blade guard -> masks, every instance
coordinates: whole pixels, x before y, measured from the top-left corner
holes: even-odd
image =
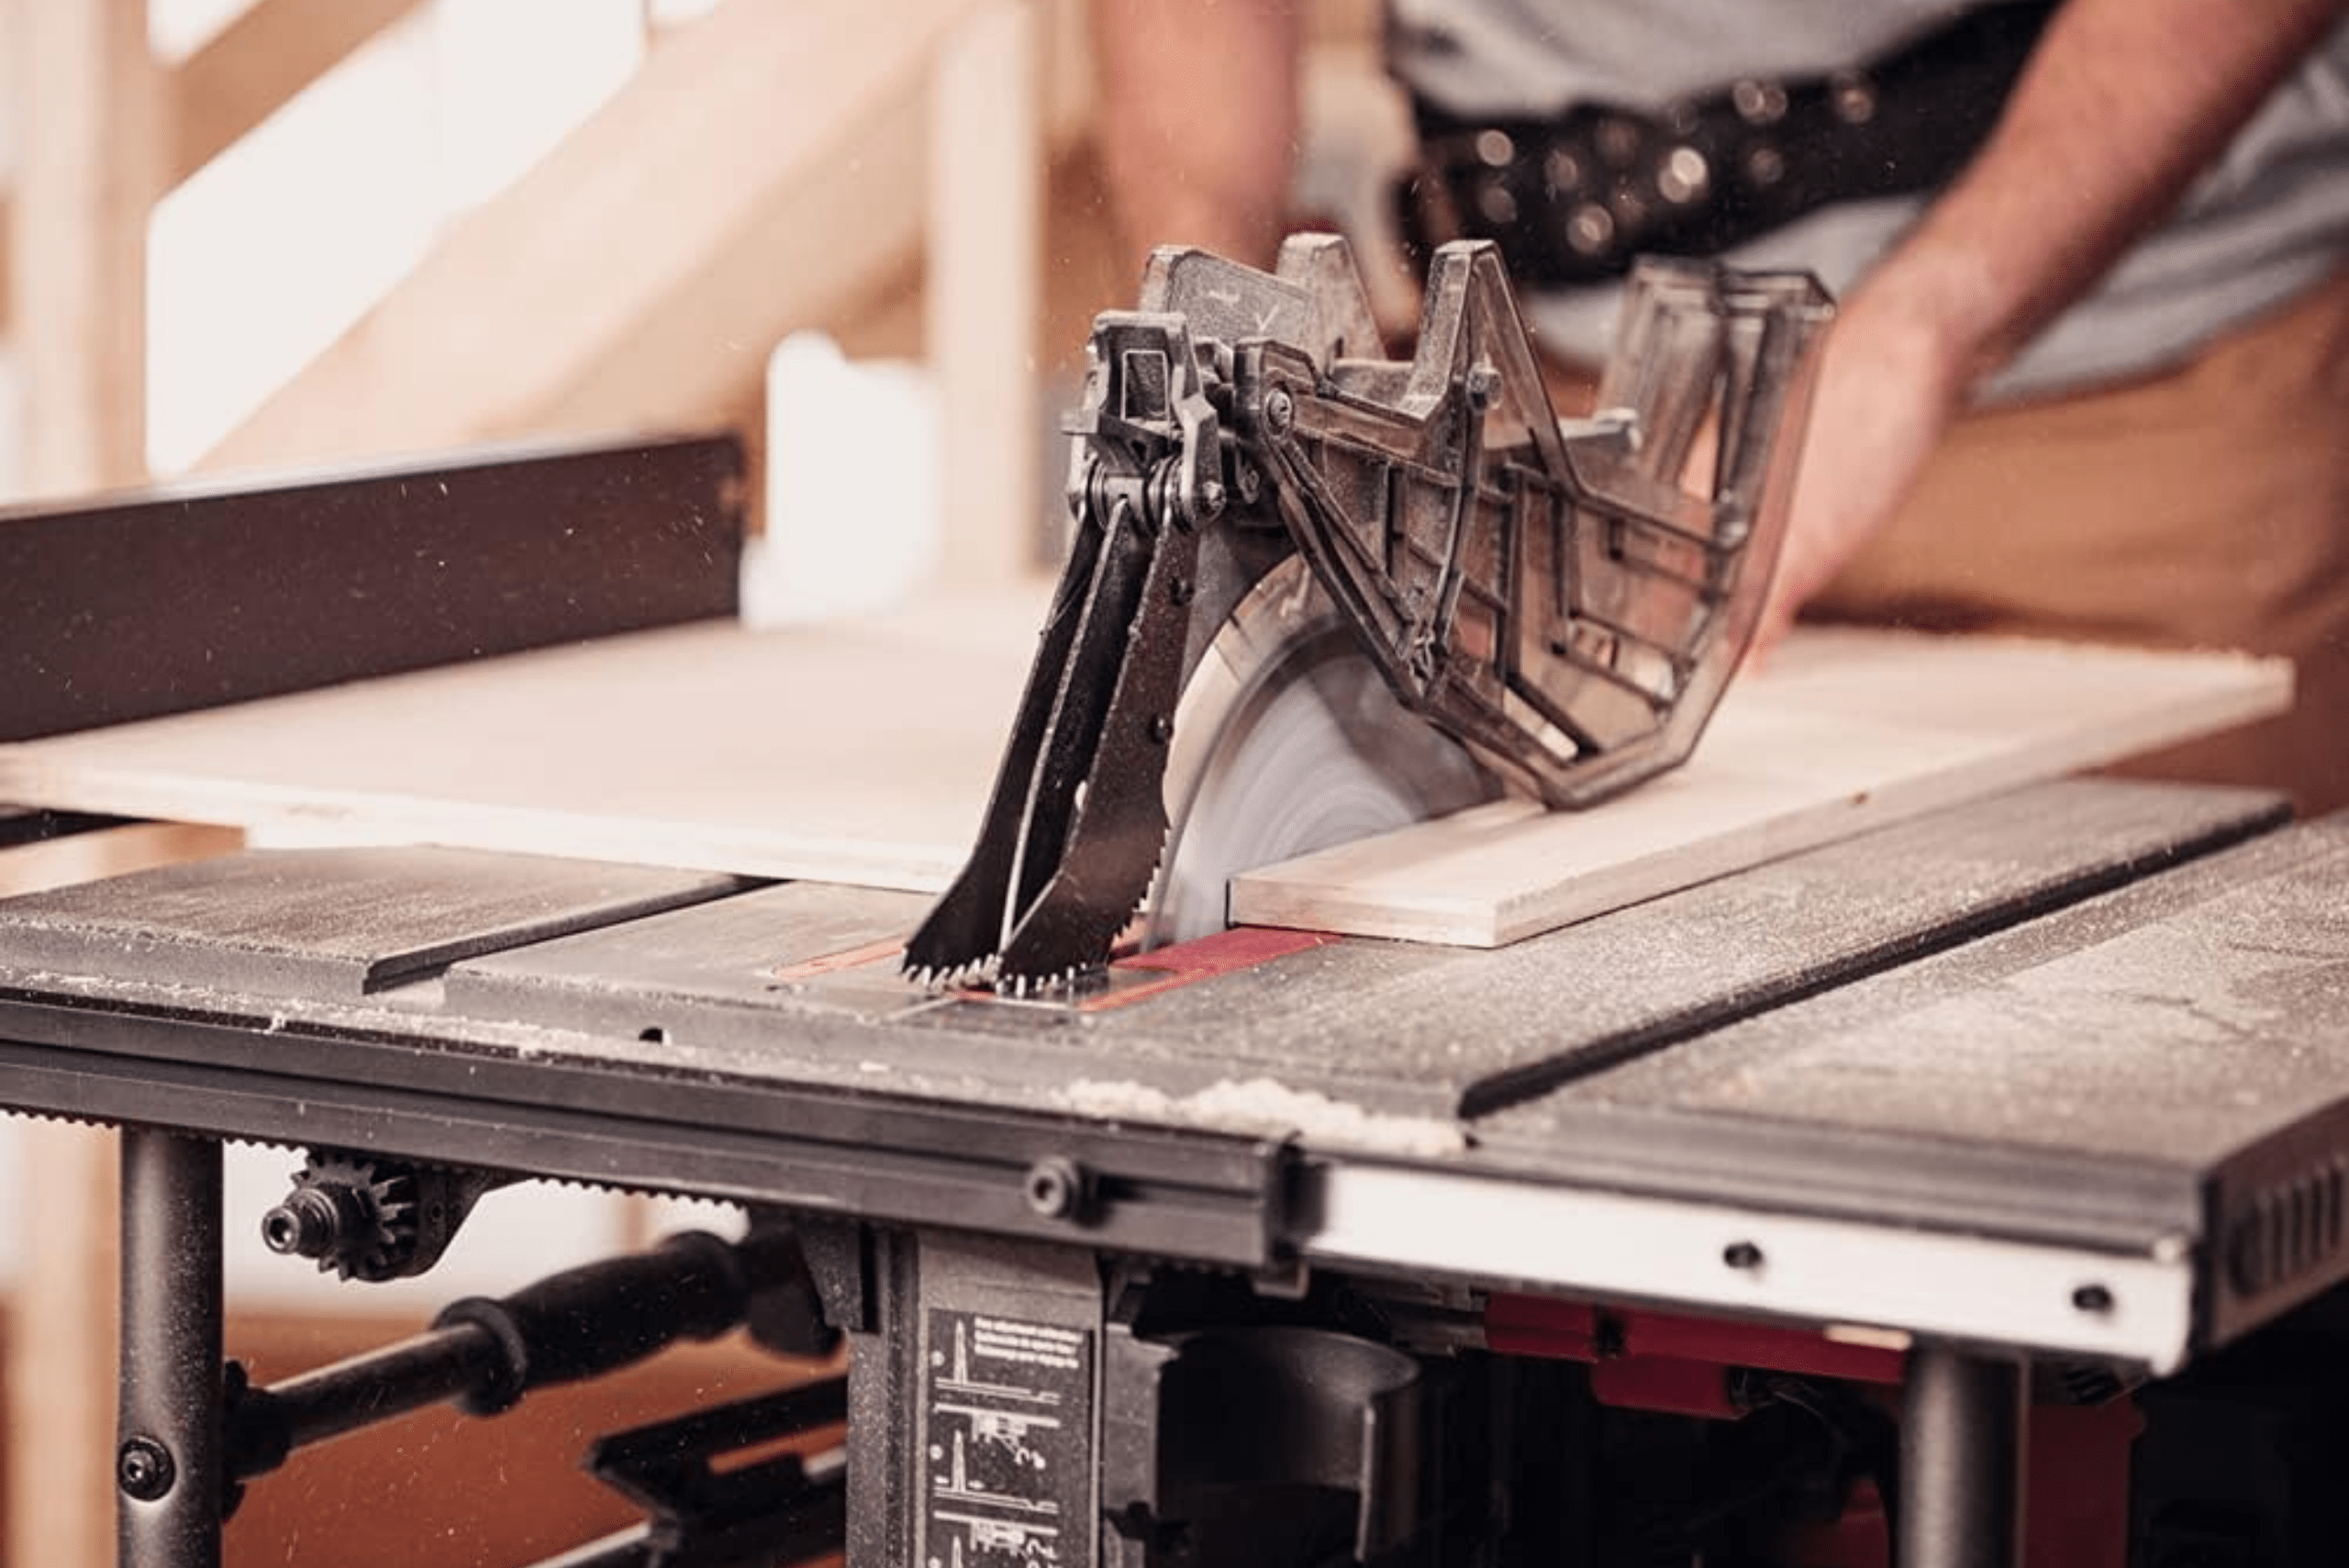
[[[907,973],[932,983],[981,979],[1019,995],[1099,966],[1147,890],[1167,836],[1163,783],[1176,698],[1217,624],[1261,573],[1292,550],[1305,556],[1399,698],[1548,805],[1579,807],[1685,761],[1750,639],[1778,547],[1809,395],[1812,345],[1831,313],[1823,291],[1805,274],[1742,274],[1705,263],[1645,261],[1634,272],[1597,418],[1560,426],[1493,246],[1462,241],[1435,253],[1416,354],[1408,364],[1383,360],[1360,280],[1342,239],[1308,235],[1290,239],[1273,275],[1193,250],[1157,252],[1144,282],[1143,310],[1097,318],[1085,405],[1070,427],[1074,539],[972,859],[907,948]],[[1709,425],[1719,452],[1702,491],[1687,488],[1688,460]]]
[[[1441,248],[1431,264],[1418,350],[1408,367],[1315,360],[1290,344],[1252,341],[1237,356],[1234,439],[1270,471],[1282,519],[1319,581],[1353,617],[1366,649],[1401,700],[1459,739],[1486,764],[1554,808],[1591,805],[1686,761],[1750,641],[1779,547],[1809,391],[1810,347],[1831,313],[1823,291],[1808,275],[1737,273],[1705,262],[1647,260],[1634,272],[1596,417],[1561,425],[1493,246],[1461,242]],[[1690,459],[1709,427],[1717,436],[1712,471],[1701,492],[1688,487]]]

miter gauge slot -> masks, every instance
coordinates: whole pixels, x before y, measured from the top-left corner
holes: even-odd
[[[1685,761],[1750,639],[1775,558],[1809,393],[1811,346],[1831,313],[1823,291],[1805,274],[1744,274],[1703,262],[1646,261],[1634,273],[1598,418],[1560,425],[1495,249],[1483,241],[1446,245],[1432,258],[1417,350],[1407,362],[1363,358],[1379,339],[1350,250],[1334,236],[1291,239],[1272,274],[1192,250],[1153,255],[1138,309],[1097,319],[1084,406],[1072,421],[1068,493],[1076,539],[969,863],[907,946],[904,968],[921,982],[982,984],[1019,997],[1098,970],[1154,884],[1165,895],[1164,850],[1252,740],[1224,731],[1206,752],[1178,732],[1195,684],[1257,587],[1292,561],[1350,644],[1409,717],[1349,757],[1413,774],[1434,744],[1559,808],[1592,805]],[[1323,636],[1328,615],[1263,620],[1244,635]],[[1703,484],[1689,479],[1698,433],[1710,425],[1718,449]],[[1273,850],[1294,853],[1338,840],[1319,822]],[[1259,647],[1243,661],[1261,672],[1287,663]]]

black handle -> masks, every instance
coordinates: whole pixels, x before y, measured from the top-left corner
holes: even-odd
[[[754,1263],[731,1244],[704,1231],[671,1236],[651,1251],[600,1262],[552,1275],[503,1298],[470,1297],[452,1303],[433,1322],[437,1330],[469,1325],[483,1330],[498,1345],[501,1364],[461,1402],[472,1414],[485,1415],[507,1408],[530,1389],[590,1378],[629,1365],[682,1340],[712,1339],[741,1324],[756,1284]]]

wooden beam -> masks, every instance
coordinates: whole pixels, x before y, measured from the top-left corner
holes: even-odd
[[[566,378],[546,384],[532,405],[486,432],[627,430],[723,422],[739,412],[747,391],[763,388],[767,353],[785,334],[804,327],[835,328],[920,268],[929,118],[926,105],[916,95],[842,137],[837,150],[777,185],[774,196],[661,287],[640,292],[629,328],[568,348]]]
[[[50,1122],[28,1122],[18,1130],[17,1168],[12,1181],[23,1247],[6,1373],[6,1402],[9,1429],[7,1496],[19,1501],[6,1511],[6,1561],[59,1564],[61,1568],[103,1568],[115,1561],[113,1484],[118,1254],[117,1138],[108,1130]],[[39,1172],[39,1200],[32,1201],[33,1172]]]
[[[1041,19],[1030,0],[990,0],[952,34],[937,64],[933,93],[926,343],[939,399],[941,473],[953,501],[942,521],[939,568],[957,583],[1000,582],[1036,571],[1042,561],[1040,469],[1043,442],[1033,337],[1041,303],[1039,256],[1045,154],[1041,106],[1044,87]]]
[[[620,94],[509,191],[461,221],[407,280],[217,447],[206,468],[412,450],[554,428],[666,426],[736,396],[783,328],[817,321],[901,261],[921,232],[920,144],[906,123],[940,42],[979,0],[908,0],[876,31],[869,0],[808,0],[785,9],[751,0],[729,0],[667,39]]]
[[[635,331],[615,337],[579,362],[576,379],[542,406],[537,428],[579,431],[731,421],[762,386],[766,352],[790,330],[817,325],[840,336],[848,353],[908,358],[921,353],[929,327],[925,275],[939,270],[938,257],[925,258],[926,224],[935,214],[930,199],[933,93],[917,93],[853,132],[841,158],[817,161],[784,185],[754,218],[659,297],[647,300]],[[1043,364],[1079,358],[1093,311],[1106,305],[1130,305],[1132,281],[1087,254],[1087,235],[1062,233],[1054,238],[1054,282],[1080,296],[1075,320],[1038,320],[1034,349]],[[1048,150],[1063,154],[1083,137],[1090,100],[1063,92],[1050,98],[1042,134]],[[1021,438],[1022,450],[1036,450],[1043,426],[1036,423]],[[1076,225],[1090,220],[1091,213],[1072,213]]]
[[[115,1562],[112,1454],[115,1451],[117,1256],[116,1139],[102,1129],[36,1121],[19,1128],[16,1170],[5,1173],[23,1247],[6,1342],[6,1562],[56,1563],[61,1568],[101,1568]],[[0,851],[0,896],[9,896],[171,862],[233,852],[242,841],[234,830],[174,824],[140,823]]]
[[[148,50],[144,0],[17,0],[11,32],[17,163],[9,222],[11,323],[25,384],[24,473],[29,491],[54,494],[134,483],[145,473],[145,245],[148,213],[157,184],[158,75]]]
[[[12,201],[8,192],[0,191],[0,343],[8,339],[13,314],[13,293],[14,221],[11,210]],[[5,105],[5,98],[0,96],[0,105]]]
[[[15,39],[16,13],[23,0],[0,0],[0,345],[8,338],[13,305],[11,271],[14,221],[10,212],[17,159],[15,150],[27,127],[16,106],[17,71],[8,63],[18,57]],[[16,431],[0,432],[0,451],[14,444]]]
[[[316,79],[417,7],[421,0],[256,0],[171,74],[167,185],[178,184],[258,126]]]
[[[61,494],[133,483],[145,475],[145,232],[158,170],[159,80],[149,47],[145,0],[12,0],[4,67],[15,72],[4,103],[14,118],[15,188],[7,208],[8,319],[24,388],[23,476],[28,492]],[[94,1568],[114,1561],[112,1464],[116,1351],[109,1313],[118,1265],[113,1139],[86,1129],[43,1125],[26,1129],[22,1157],[41,1171],[40,1201],[18,1205],[25,1258],[16,1345],[6,1381],[10,1429],[40,1438],[9,1448],[6,1560]]]

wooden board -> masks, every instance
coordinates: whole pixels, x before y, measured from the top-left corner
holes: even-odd
[[[1233,879],[1230,907],[1234,920],[1479,947],[1494,947],[1943,806],[2104,763],[2278,711],[2290,702],[2289,665],[2224,655],[2178,655],[2025,641],[1806,628],[1779,651],[1765,673],[1735,684],[1687,765],[1589,812],[1553,813],[1511,798]]]
[[[429,841],[934,892],[952,877],[970,847],[1044,612],[1044,586],[940,597],[854,625],[756,633],[732,625],[674,628],[0,748],[0,800],[246,826],[273,841]],[[2288,672],[2281,663],[1872,632],[1801,632],[1762,675],[1734,690],[1691,765],[1593,812],[1553,816],[1510,801],[1236,881],[1236,918],[1489,946],[1933,808],[2272,713],[2288,699]]]
[[[932,601],[896,615],[818,629],[753,632],[733,623],[706,623],[448,667],[0,748],[0,800],[108,799],[118,814],[236,824],[266,832],[269,842],[432,842],[925,890],[942,888],[968,850],[1046,609],[1041,584],[1000,594]]]

